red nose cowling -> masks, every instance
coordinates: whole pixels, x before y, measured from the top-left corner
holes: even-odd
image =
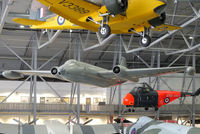
[[[123,104],[127,106],[134,106],[134,98],[132,94],[130,93],[128,93],[123,99]]]

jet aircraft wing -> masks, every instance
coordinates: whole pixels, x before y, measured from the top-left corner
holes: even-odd
[[[97,11],[101,8],[101,7],[86,1],[82,0],[37,0],[40,2],[50,8],[49,9],[49,10],[63,17],[68,19],[71,22],[78,25],[88,29],[92,31],[98,31],[99,25],[92,22],[86,22],[86,20],[88,17],[89,16],[96,20],[98,20],[99,15]]]
[[[190,75],[194,75],[195,71],[195,69],[191,67],[170,67],[156,68],[152,68],[136,69],[131,69],[125,68],[121,66],[117,66],[113,69],[113,73],[116,75],[112,77],[114,77],[119,78],[124,80],[137,81],[139,78],[148,77],[158,76],[167,74],[180,72],[185,71]],[[111,73],[110,76],[111,78]]]
[[[195,71],[192,67],[169,67],[157,68],[153,68],[135,69],[129,69],[125,67],[121,66],[116,66],[116,67],[120,67],[115,70],[115,67],[114,67],[113,71],[102,71],[97,74],[101,77],[105,77],[103,78],[112,80],[117,81],[118,81],[119,84],[124,82],[128,80],[130,81],[137,82],[139,78],[148,77],[158,76],[167,74],[180,72],[185,71],[190,75],[192,75],[196,72]],[[118,71],[116,72],[114,71]]]
[[[63,79],[59,77],[59,78],[54,75],[51,74],[51,71],[46,71],[32,70],[12,70],[10,71],[4,71],[2,74],[3,76],[9,79],[15,79],[24,78],[24,76],[29,75],[35,75],[43,77],[54,78]]]
[[[186,71],[188,67],[166,67],[162,68],[152,68],[136,69],[127,69],[126,71],[127,77],[141,78],[144,77],[158,76],[167,74],[180,72],[185,71]]]

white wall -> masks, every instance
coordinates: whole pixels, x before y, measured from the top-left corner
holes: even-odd
[[[99,98],[104,99],[102,98],[107,98],[107,103],[109,99],[110,88],[103,88],[82,84],[81,85],[81,103],[85,105],[85,98],[91,98],[93,101],[93,98]],[[16,87],[22,83],[22,81],[9,81],[1,80],[0,83],[0,96],[6,96],[10,94]],[[71,83],[63,82],[49,82],[49,83],[61,96],[66,97],[70,97]],[[11,96],[8,98],[7,102],[20,102],[21,98],[21,96],[29,96],[30,86],[30,82],[25,82],[24,85],[17,90],[17,93],[15,93]],[[39,97],[57,97],[45,83],[41,82],[37,82],[38,100],[39,103]],[[166,81],[169,86],[175,91],[181,91],[182,84],[183,80],[183,78],[176,78],[162,77],[162,79]],[[122,85],[122,95],[121,93],[122,98],[136,86],[138,86],[138,84],[136,83],[128,82],[123,84]],[[160,83],[160,90],[169,90],[169,89],[161,80]],[[200,88],[200,78],[196,78],[196,89]],[[138,82],[140,83],[144,82],[148,82],[149,78],[143,78]],[[172,74],[167,76],[177,77],[178,76],[179,77],[184,75],[182,74]],[[191,78],[187,78],[186,81],[186,88],[189,85]],[[117,97],[117,90],[116,93],[114,100],[114,104],[118,104]],[[192,100],[188,97],[185,101],[190,104]],[[198,96],[197,99],[197,103],[200,103],[200,99]],[[192,92],[192,88],[190,88],[189,92]],[[179,101],[178,100],[173,103],[178,103]]]

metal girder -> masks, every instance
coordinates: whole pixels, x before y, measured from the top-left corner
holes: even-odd
[[[166,55],[175,55],[176,54],[189,52],[195,50],[200,47],[200,44],[198,44],[194,46],[187,49],[184,49],[182,50],[169,53]]]
[[[48,63],[61,54],[64,50],[61,50],[58,52],[48,60],[39,67],[38,70],[42,69],[42,68],[48,64]]]
[[[48,33],[48,37],[49,39],[46,43],[42,44],[41,45],[41,40],[46,31],[42,31],[40,36],[39,41],[37,38],[38,49],[40,49],[54,42],[58,36],[59,36],[62,31],[63,30],[57,30],[55,34],[54,35],[52,30],[50,34],[47,32]]]
[[[179,55],[173,62],[168,65],[168,67],[170,67],[178,60],[185,54],[183,53]]]
[[[163,40],[167,38],[172,35],[178,31],[180,30],[173,30],[175,31],[170,31],[166,34],[156,40],[150,44],[147,48],[141,47],[135,49],[129,50],[126,44],[125,43],[124,41],[123,44],[126,54],[127,53],[133,53],[144,50],[148,49],[154,46]],[[193,18],[181,25],[179,26],[183,28],[194,22],[200,18],[200,11],[199,9],[197,16],[196,14]],[[190,49],[195,49],[196,47],[195,48],[191,47]]]
[[[82,47],[83,51],[88,51],[96,48],[102,46],[106,44],[112,39],[116,36],[116,34],[112,34],[107,38],[103,40],[99,37],[98,33],[96,33],[97,37],[99,43],[93,45],[89,47],[87,47],[87,43],[89,36],[88,34],[85,41],[84,43],[83,40],[80,34],[79,35],[80,42]],[[91,33],[88,32],[89,35]]]
[[[181,33],[183,37],[183,38],[185,41],[188,47],[188,48],[182,50],[176,51],[170,53],[166,53],[166,55],[172,55],[181,53],[185,53],[188,52],[193,51],[200,47],[200,43],[196,45],[194,45],[195,41],[195,37],[197,30],[198,26],[198,22],[196,20],[195,28],[193,34],[193,38],[191,42],[191,43],[190,45],[186,38],[182,32]]]
[[[30,38],[25,50],[24,55],[24,57],[28,57],[28,56],[29,52],[28,54],[29,48],[32,44],[33,42],[33,40],[35,33],[30,37]],[[22,61],[21,63],[20,70],[23,70],[24,69],[24,65]]]
[[[1,105],[3,103],[14,93],[27,81],[28,81],[28,79],[30,79],[31,76],[28,76],[30,77],[26,78],[26,80],[25,80],[18,86],[17,87],[17,88],[12,91],[7,97],[0,102]]]
[[[24,60],[22,59],[24,58],[22,58],[13,50],[7,45],[4,41],[0,40],[0,43],[3,45],[12,53],[26,65],[30,68],[29,69],[33,70],[33,68]]]
[[[2,11],[0,23],[0,35],[2,32],[2,30],[5,23],[6,18],[8,15],[9,9],[10,11],[10,7],[13,3],[13,0],[3,0],[2,3],[3,1],[2,7]]]

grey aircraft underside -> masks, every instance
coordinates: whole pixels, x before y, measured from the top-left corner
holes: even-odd
[[[200,132],[200,128],[198,128],[187,126],[180,125],[172,123],[165,123],[161,121],[157,121],[145,116],[144,117],[140,117],[136,123],[123,125],[121,124],[116,124],[96,125],[65,125],[57,121],[46,121],[45,125],[24,125],[20,124],[16,125],[6,124],[0,124],[0,134],[199,134]],[[122,127],[122,126],[126,126],[127,127]]]
[[[136,123],[124,129],[124,134],[199,134],[200,132],[200,128],[195,128],[195,127],[179,125],[174,123],[165,123],[161,121],[157,121],[145,116],[144,117],[140,117]]]
[[[165,74],[186,71],[188,74],[193,75],[195,71],[192,67],[174,67],[152,68],[130,69],[129,70],[126,66],[126,59],[122,57],[122,61],[121,64],[114,67],[113,70],[109,70],[85,63],[74,60],[69,60],[59,67],[54,67],[50,70],[46,71],[34,70],[13,70],[5,71],[1,74],[5,77],[9,79],[18,79],[22,78],[26,75],[35,75],[43,77],[55,78],[60,79],[66,81],[76,82],[103,87],[107,87],[116,85],[121,84],[127,81],[138,82],[139,78],[146,77],[163,75]]]

